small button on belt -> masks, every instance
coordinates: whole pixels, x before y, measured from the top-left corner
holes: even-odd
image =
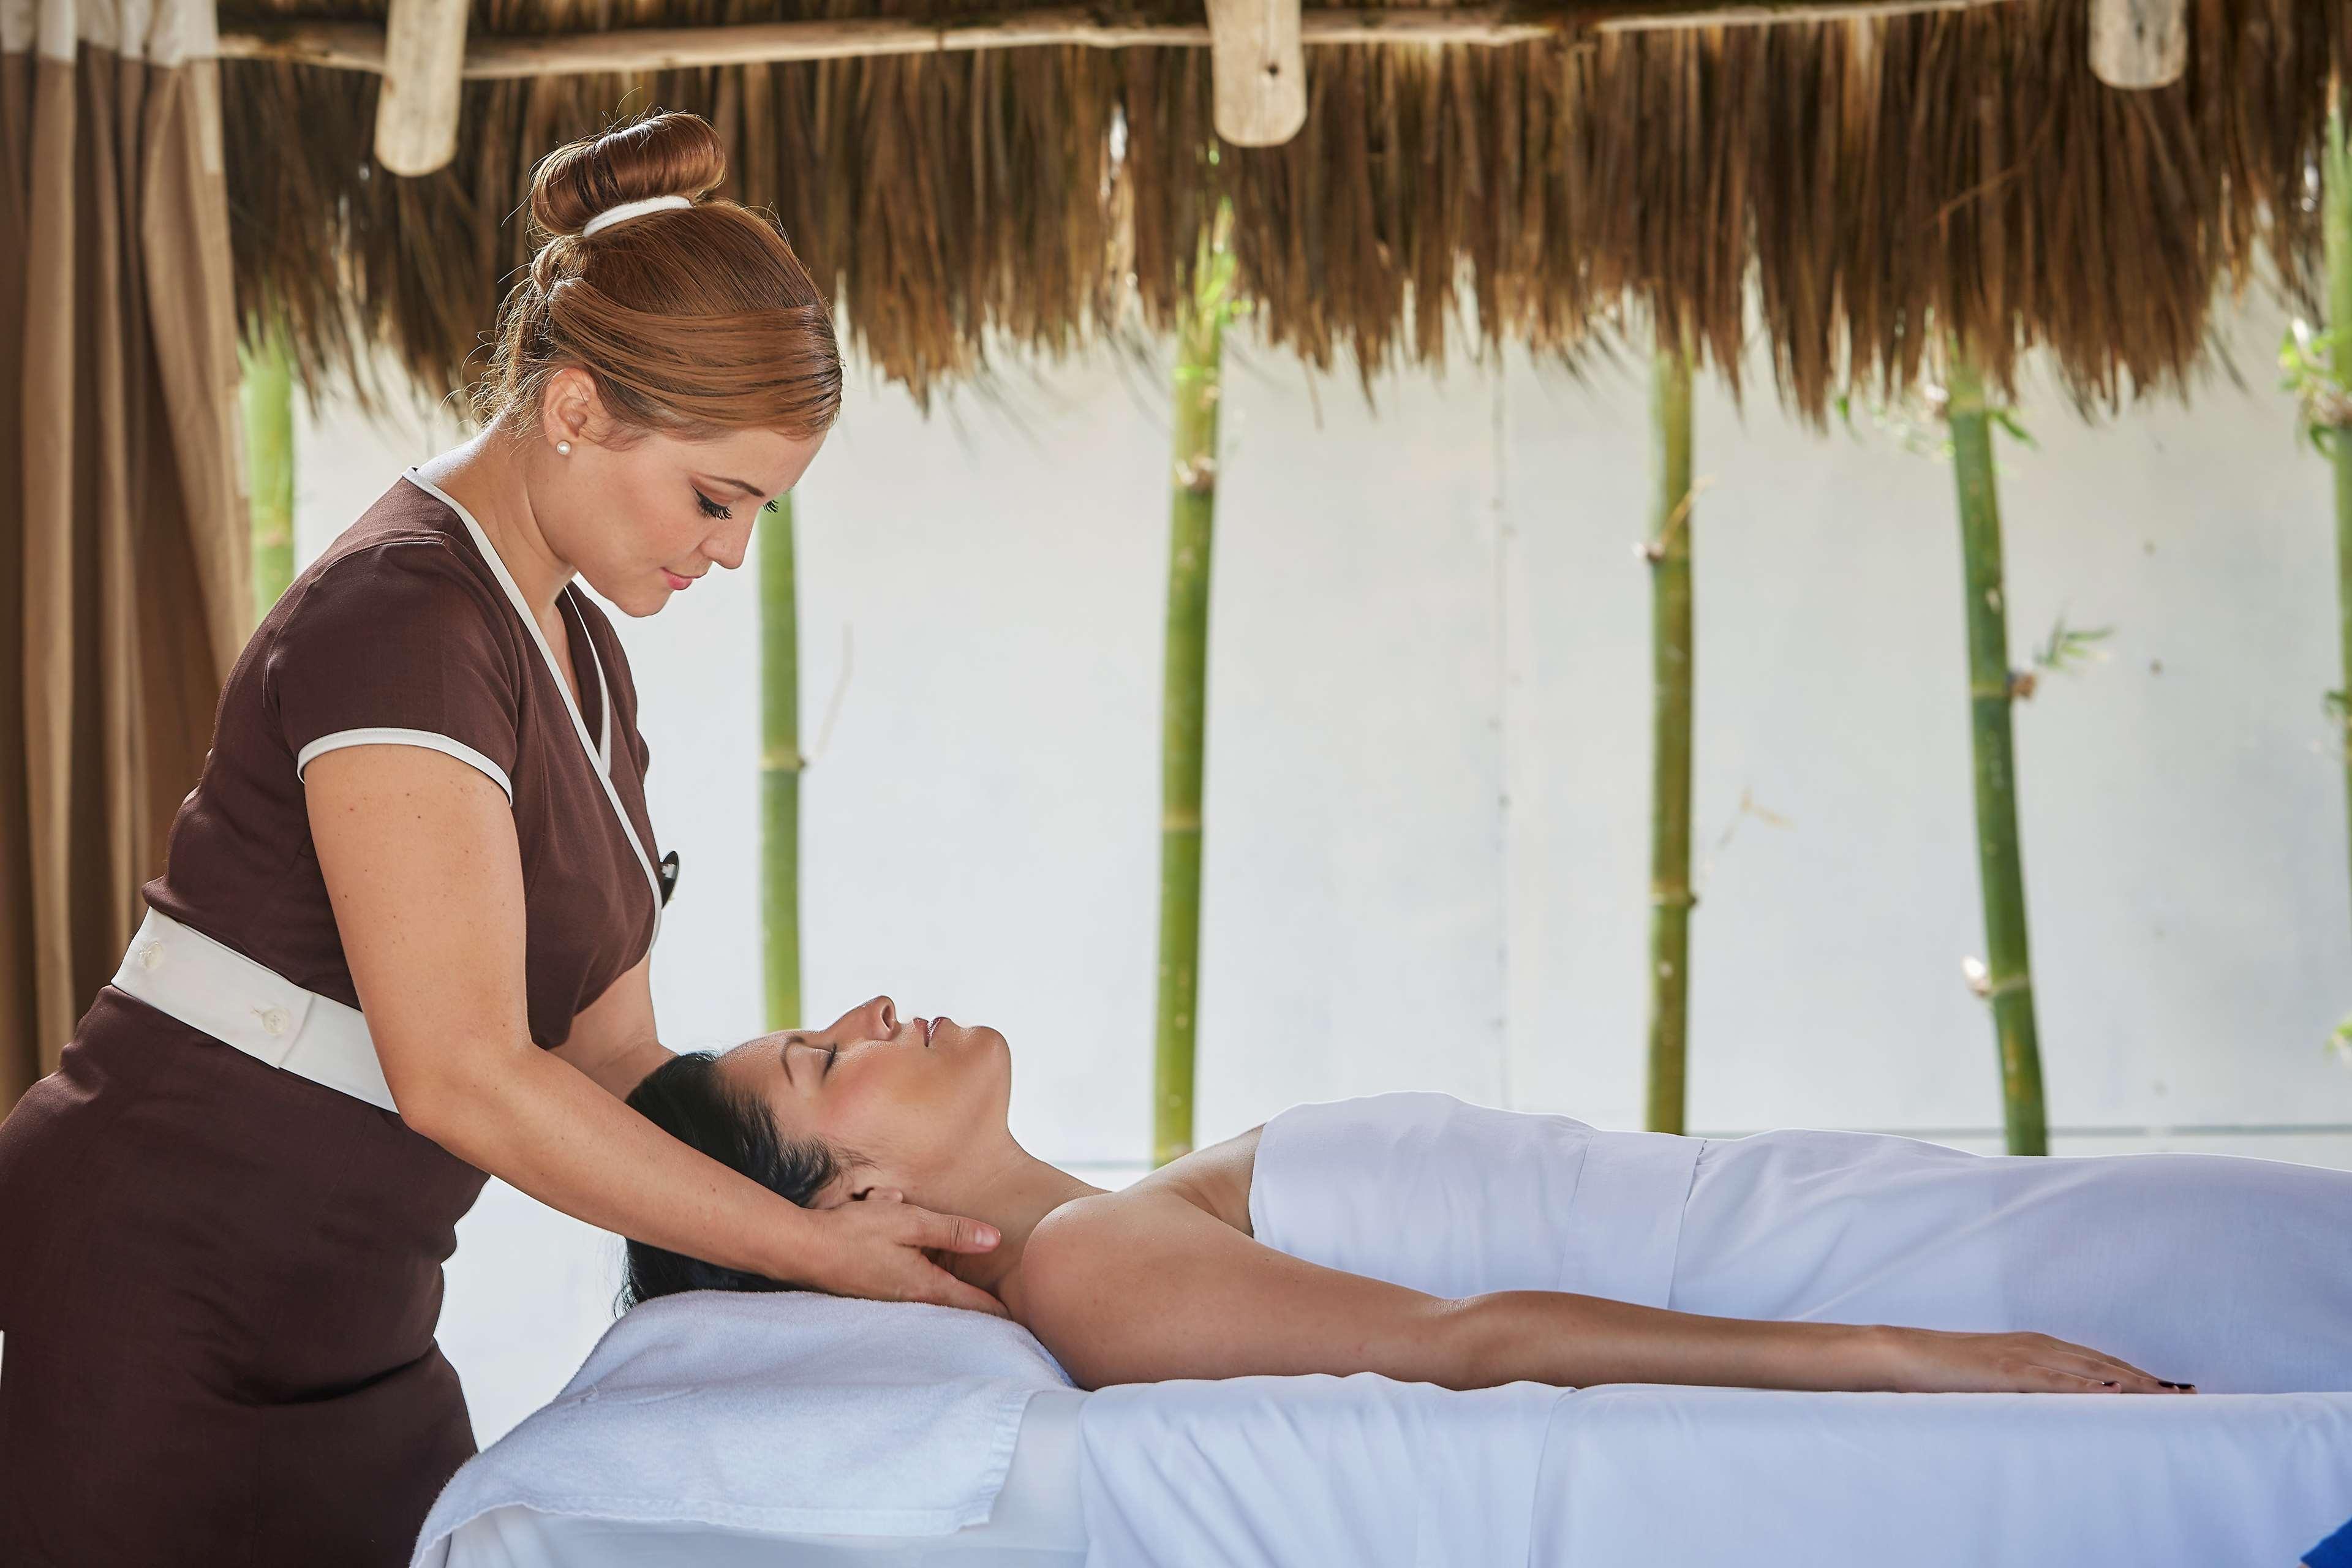
[[[273,1037],[281,1036],[286,1032],[289,1019],[284,1009],[275,1006],[256,1010],[265,1031]]]
[[[159,942],[151,942],[139,948],[138,962],[142,968],[152,970],[159,966],[163,959],[163,944]]]

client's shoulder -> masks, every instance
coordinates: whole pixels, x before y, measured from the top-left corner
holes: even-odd
[[[1249,1202],[1260,1129],[1254,1129],[1218,1144],[1188,1153],[1119,1190],[1091,1194],[1063,1204],[1040,1219],[1025,1244],[1013,1294],[1006,1299],[1018,1316],[1031,1304],[1086,1304],[1106,1290],[1131,1288],[1139,1272],[1199,1254],[1202,1247],[1251,1238]]]
[[[1171,1211],[1192,1207],[1169,1188],[1154,1184],[1140,1184],[1122,1190],[1091,1194],[1065,1203],[1044,1216],[1030,1234],[1021,1262],[1021,1273],[1033,1289],[1042,1282],[1064,1285],[1083,1281],[1150,1243],[1153,1235],[1183,1215]]]
[[[1127,1189],[1079,1198],[1057,1207],[1041,1219],[1027,1240],[1017,1271],[1002,1295],[1015,1319],[1034,1334],[1083,1387],[1134,1380],[1133,1349],[1170,1331],[1167,1320],[1183,1286],[1197,1280],[1205,1264],[1225,1245],[1249,1248],[1256,1245],[1163,1184],[1139,1183]]]

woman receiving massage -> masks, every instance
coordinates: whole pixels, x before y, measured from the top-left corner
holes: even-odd
[[[628,1096],[628,1104],[674,1135],[803,1207],[902,1202],[986,1221],[1003,1237],[990,1254],[940,1258],[959,1277],[994,1294],[1084,1387],[1179,1378],[1368,1372],[1464,1390],[1524,1380],[1571,1386],[1634,1381],[1790,1389],[2162,1394],[2352,1390],[2352,1173],[2206,1153],[1990,1158],[1888,1135],[1786,1131],[1727,1141],[1597,1130],[1563,1117],[1487,1110],[1436,1094],[1393,1094],[1296,1109],[1108,1193],[1028,1154],[1009,1132],[1010,1048],[994,1028],[900,1016],[879,996],[822,1030],[787,1032],[663,1062]],[[625,1296],[633,1302],[685,1289],[783,1289],[780,1282],[631,1241]]]

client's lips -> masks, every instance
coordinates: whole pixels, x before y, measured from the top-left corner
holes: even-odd
[[[662,573],[667,585],[674,591],[682,591],[691,586],[694,580],[663,568]]]

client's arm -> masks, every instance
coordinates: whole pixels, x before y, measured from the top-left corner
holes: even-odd
[[[1264,1246],[1173,1194],[1131,1192],[1080,1200],[1050,1213],[1030,1237],[1009,1306],[1082,1385],[1262,1374],[1372,1373],[1463,1390],[1525,1380],[1573,1387],[1611,1383],[1670,1383],[1815,1390],[2165,1392],[2164,1384],[2115,1358],[2034,1333],[1965,1334],[1906,1329],[1714,1318],[1560,1292],[1504,1291],[1454,1301],[1312,1264]]]

